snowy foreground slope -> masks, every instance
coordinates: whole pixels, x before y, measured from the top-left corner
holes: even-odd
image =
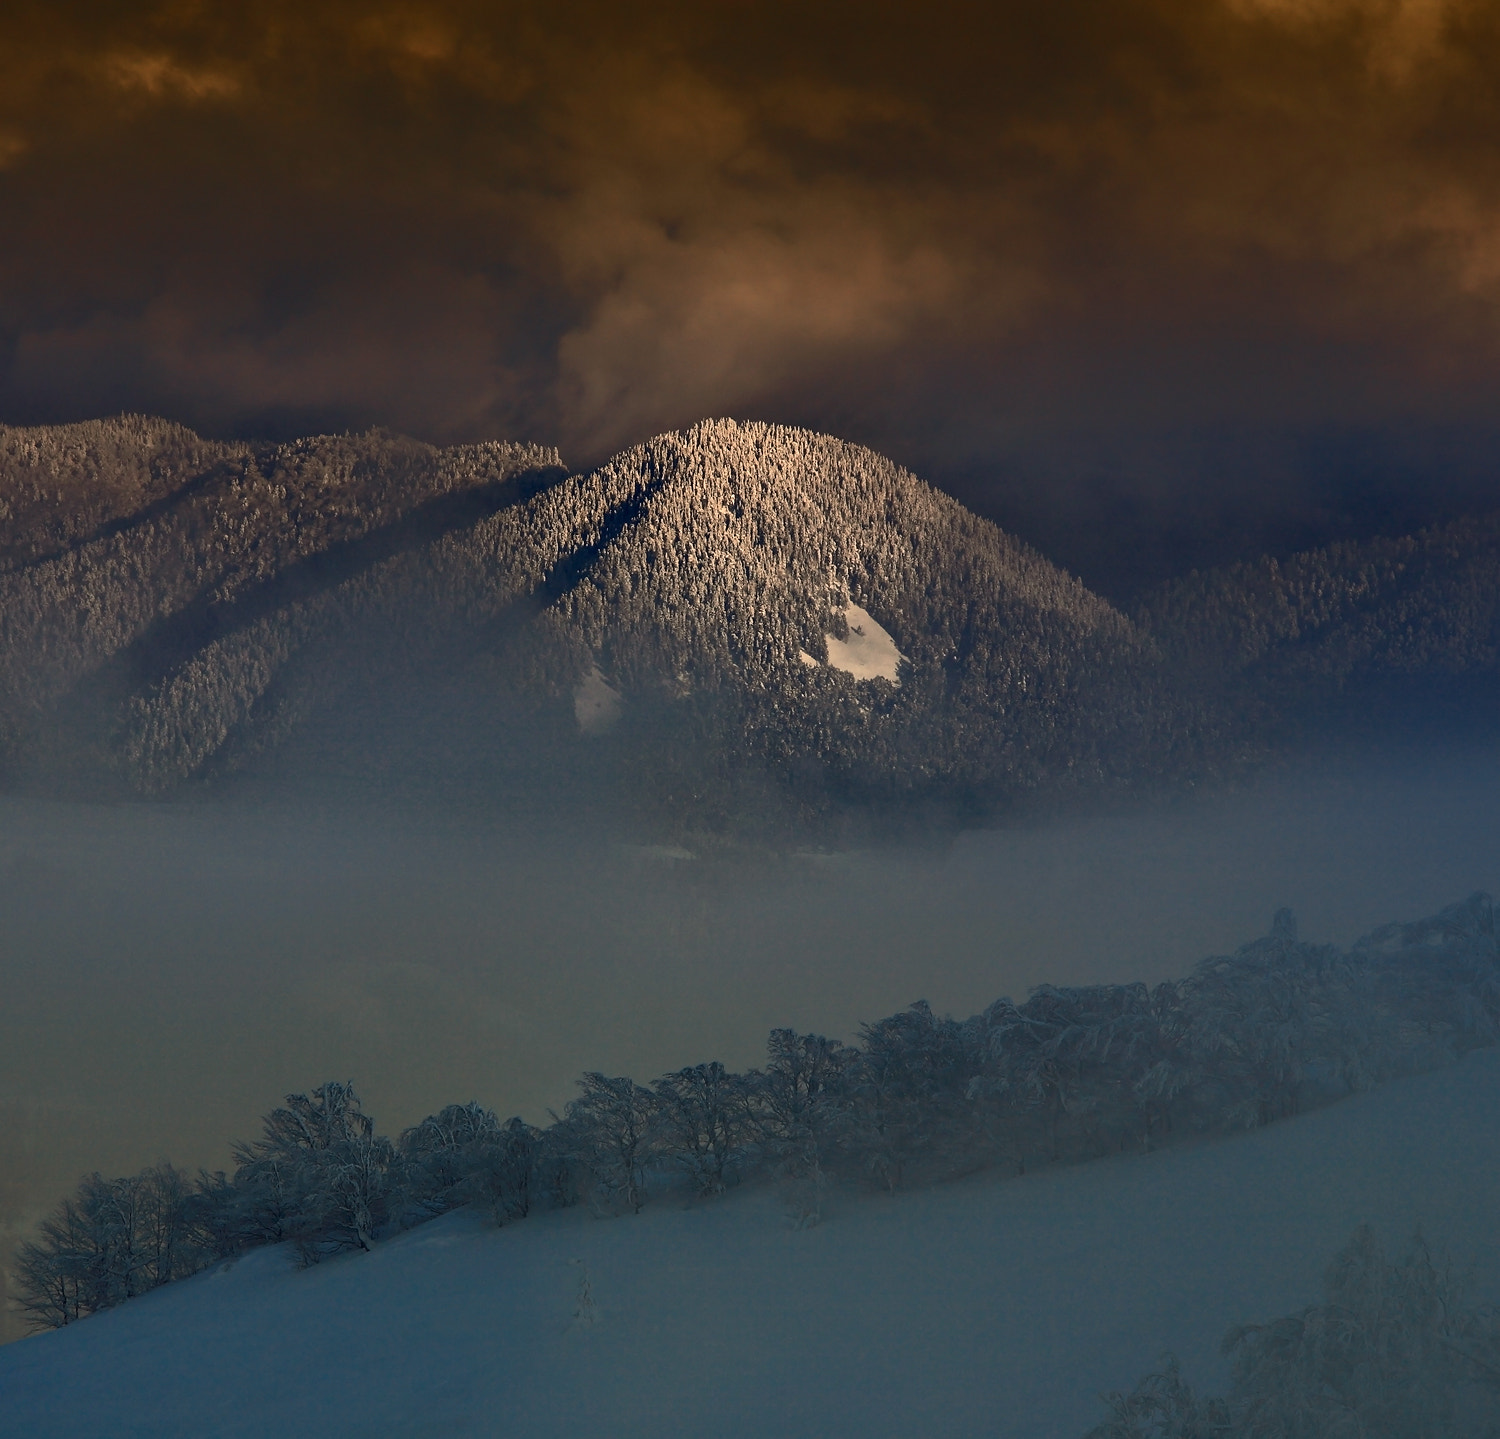
[[[1129,1386],[1168,1347],[1202,1388],[1223,1387],[1217,1343],[1229,1324],[1279,1315],[1317,1298],[1322,1267],[1362,1220],[1396,1243],[1419,1225],[1437,1250],[1478,1262],[1474,1298],[1500,1300],[1500,1051],[1475,1051],[1454,1067],[1387,1085],[1324,1110],[1232,1139],[1003,1180],[990,1176],[895,1198],[841,1196],[819,1228],[792,1230],[772,1189],[746,1190],[698,1207],[662,1202],[633,1217],[599,1221],[575,1209],[495,1230],[460,1212],[360,1254],[297,1272],[283,1250],[261,1250],[81,1323],[0,1348],[0,1434],[38,1436],[230,1435],[801,1436],[1077,1436],[1102,1416],[1098,1391]],[[585,1272],[593,1303],[578,1314]]]

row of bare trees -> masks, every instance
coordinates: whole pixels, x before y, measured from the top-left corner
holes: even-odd
[[[15,1272],[23,1310],[36,1328],[59,1327],[198,1270],[212,1254],[204,1243],[202,1192],[190,1176],[164,1162],[131,1177],[108,1179],[96,1173],[83,1179],[74,1195],[64,1200],[41,1226],[39,1238],[21,1246]]]
[[[863,1027],[858,1045],[779,1028],[771,1034],[764,1066],[740,1075],[715,1062],[682,1068],[647,1084],[590,1071],[579,1080],[580,1093],[545,1130],[473,1104],[450,1105],[391,1140],[377,1133],[351,1083],[330,1082],[269,1112],[259,1139],[234,1146],[234,1171],[188,1178],[165,1163],[126,1179],[89,1176],[22,1251],[18,1275],[23,1307],[38,1326],[61,1325],[250,1247],[288,1242],[305,1265],[460,1206],[477,1206],[505,1224],[539,1209],[587,1201],[600,1213],[638,1212],[654,1194],[673,1187],[706,1199],[753,1175],[779,1178],[798,1224],[817,1222],[827,1185],[837,1179],[891,1191],[1000,1163],[1022,1174],[1030,1167],[1169,1142],[1174,1135],[1260,1126],[1400,1074],[1433,1067],[1500,1038],[1500,961],[1491,899],[1478,895],[1418,924],[1386,927],[1345,950],[1299,943],[1290,913],[1279,913],[1270,935],[1170,983],[1038,988],[1022,1005],[1005,998],[965,1021],[937,1017],[925,1002]]]

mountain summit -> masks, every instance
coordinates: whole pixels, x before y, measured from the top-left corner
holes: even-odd
[[[859,446],[786,427],[718,421],[652,440],[537,498],[534,515],[496,516],[496,529],[531,524],[553,535],[585,516],[572,552],[541,586],[548,600],[539,623],[554,652],[570,657],[561,674],[583,673],[587,689],[615,693],[614,728],[666,726],[720,766],[746,757],[810,791],[857,797],[1026,791],[1057,781],[1107,781],[1139,767],[1152,737],[1117,701],[1156,670],[1150,646],[1123,615],[1045,559],[889,461]]]

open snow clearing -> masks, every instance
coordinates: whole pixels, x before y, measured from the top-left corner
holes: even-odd
[[[841,640],[831,635],[825,635],[829,666],[863,680],[881,678],[900,686],[899,667],[905,658],[898,649],[893,638],[865,609],[851,603],[843,607],[842,616],[848,628],[848,639]]]

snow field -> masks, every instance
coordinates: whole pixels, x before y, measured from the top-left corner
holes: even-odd
[[[700,1206],[662,1198],[634,1217],[598,1221],[582,1209],[542,1215],[497,1231],[463,1212],[304,1272],[282,1250],[261,1250],[73,1326],[0,1348],[0,1434],[77,1439],[135,1436],[643,1436],[702,1434],[737,1439],[934,1435],[952,1439],[1071,1439],[1102,1416],[1098,1391],[1129,1386],[1169,1348],[1200,1390],[1224,1387],[1218,1340],[1233,1322],[1271,1318],[1317,1299],[1322,1268],[1363,1220],[1396,1245],[1419,1224],[1435,1249],[1477,1264],[1475,1299],[1500,1299],[1494,1219],[1500,1199],[1500,1051],[1489,1050],[1253,1134],[1005,1179],[993,1174],[893,1198],[837,1194],[822,1226],[792,1230],[774,1188],[749,1188]],[[593,1311],[577,1321],[586,1280]]]

